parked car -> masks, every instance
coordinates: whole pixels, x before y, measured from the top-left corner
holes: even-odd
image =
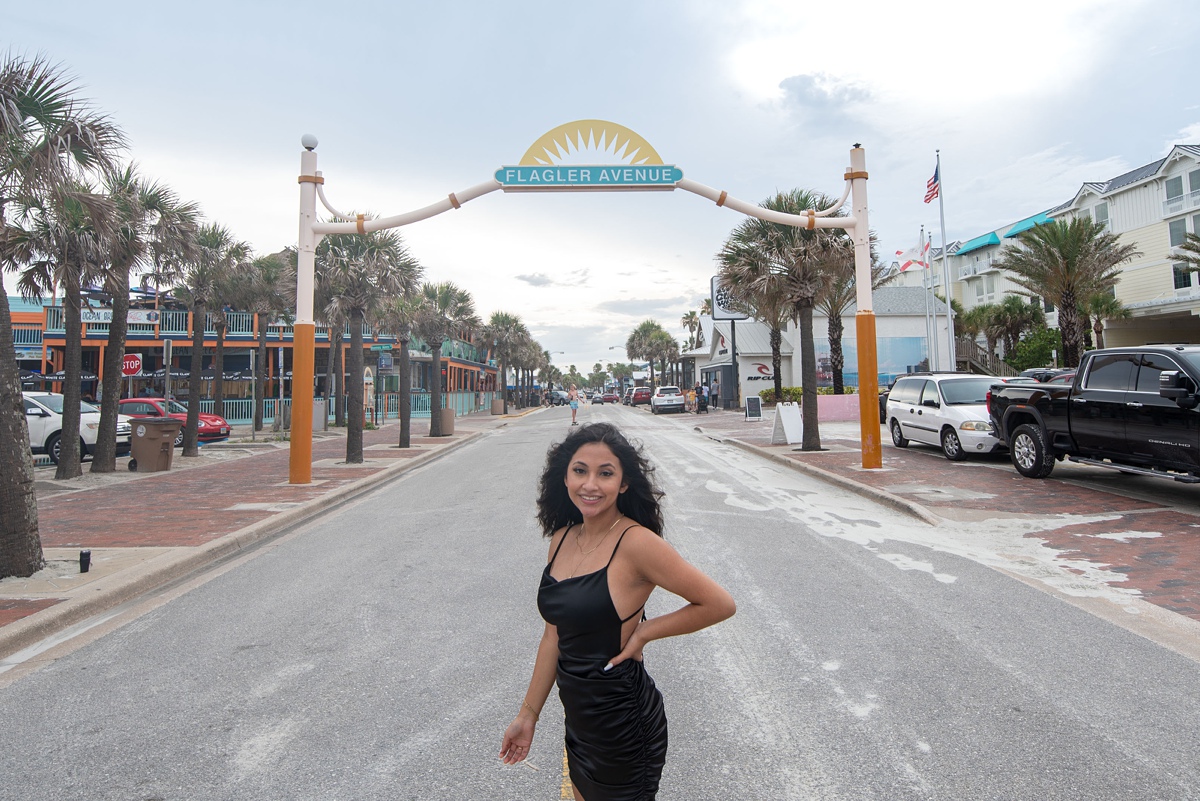
[[[43,392],[22,392],[32,452],[36,454],[45,453],[55,465],[59,460],[61,452],[61,440],[63,396],[57,393]],[[100,420],[100,410],[90,404],[80,401],[80,457],[93,454],[96,446]],[[119,414],[116,431],[116,455],[128,455],[131,445],[131,426],[128,417]]]
[[[634,387],[631,394],[629,405],[632,407],[641,404],[649,404],[652,394],[650,387]]]
[[[143,397],[122,399],[120,403],[120,411],[131,417],[169,417],[179,420],[185,427],[188,409],[185,405],[173,400],[168,401],[162,398]],[[229,438],[231,428],[228,422],[220,416],[201,412],[199,416],[198,431],[198,442],[205,443],[223,441]],[[182,427],[174,442],[177,447],[183,445],[183,431]]]
[[[561,390],[552,390],[550,394],[550,403],[554,406],[559,406],[566,405],[569,401],[568,392]]]
[[[1070,384],[994,384],[988,395],[989,411],[998,435],[1009,444],[1012,462],[1017,471],[1030,479],[1049,476],[1057,460],[1063,459],[1129,473],[1170,478],[1187,483],[1200,482],[1200,345],[1148,345],[1135,347],[1096,350],[1086,353]]]
[[[620,395],[615,390],[611,390],[605,392],[602,396],[602,402],[606,404],[616,404],[620,403],[621,399]]]
[[[963,461],[970,453],[989,453],[1004,447],[1004,443],[993,434],[993,425],[988,414],[987,397],[989,389],[996,381],[995,377],[961,373],[916,373],[899,377],[889,391],[886,407],[886,419],[895,447],[905,448],[911,441],[940,447],[944,455],[952,461]]]
[[[673,411],[680,412],[684,411],[686,400],[679,387],[673,386],[659,386],[651,396],[650,403],[652,413],[656,414]]]
[[[631,405],[632,394],[633,392],[633,388],[627,388],[624,393],[621,401],[623,405]]]

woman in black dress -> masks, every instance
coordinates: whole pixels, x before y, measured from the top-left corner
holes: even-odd
[[[500,757],[509,765],[527,757],[540,712],[555,682],[564,708],[569,772],[577,801],[638,801],[655,798],[666,754],[667,728],[662,698],[642,663],[642,649],[649,641],[696,631],[732,616],[735,602],[717,583],[689,563],[662,539],[661,492],[652,484],[652,467],[612,424],[598,423],[584,426],[550,449],[539,487],[538,519],[550,544],[538,594],[538,608],[546,622],[529,687],[517,715],[504,734]],[[654,587],[661,587],[689,602],[674,612],[647,620],[642,611]]]

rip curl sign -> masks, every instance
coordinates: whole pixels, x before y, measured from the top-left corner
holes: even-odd
[[[534,191],[673,190],[684,174],[674,165],[666,164],[652,146],[636,133],[618,124],[601,120],[580,120],[559,126],[540,137],[525,153],[518,165],[500,167],[494,176],[505,191]],[[585,164],[574,163],[589,153],[611,159],[611,163]]]
[[[775,378],[770,366],[763,363],[755,362],[750,365],[757,370],[758,375],[750,375],[746,376],[746,381],[758,381],[762,380],[771,381]]]

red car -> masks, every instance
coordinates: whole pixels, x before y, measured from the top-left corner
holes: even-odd
[[[614,392],[605,392],[602,397],[602,402],[605,404],[615,404],[620,403],[620,397],[618,393]]]
[[[161,417],[168,416],[166,411],[168,402],[164,398],[140,397],[123,399],[119,402],[119,413],[133,417]],[[228,422],[220,416],[201,412],[199,416],[198,431],[198,440],[202,443],[224,441],[229,438],[231,428]],[[185,426],[188,411],[186,406],[176,401],[170,401],[170,417],[177,419]],[[183,432],[182,427],[175,441],[176,446],[183,445]]]
[[[632,392],[630,403],[630,407],[642,404],[649,404],[653,393],[649,387],[635,387]]]

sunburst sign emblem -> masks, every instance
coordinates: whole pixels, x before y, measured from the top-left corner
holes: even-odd
[[[638,134],[619,124],[601,120],[580,120],[556,127],[539,138],[525,153],[518,165],[501,167],[494,175],[505,191],[521,190],[548,191],[581,190],[672,190],[684,174],[675,165],[665,164],[655,149]],[[580,163],[581,159],[604,159],[603,163]]]

